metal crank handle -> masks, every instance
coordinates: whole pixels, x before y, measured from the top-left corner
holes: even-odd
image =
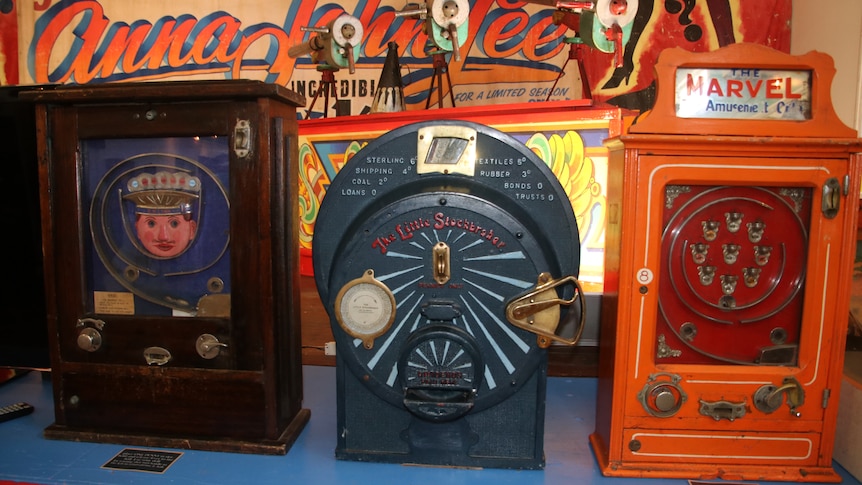
[[[535,288],[516,298],[507,305],[506,311],[507,319],[512,325],[537,334],[537,343],[542,348],[548,348],[554,341],[573,346],[579,340],[584,328],[585,312],[586,307],[584,294],[578,280],[573,275],[554,280],[549,273],[541,273],[538,278],[537,284]],[[568,338],[558,335],[556,331],[560,324],[560,306],[568,306],[574,304],[577,300],[580,304],[580,314],[577,329],[572,337]],[[558,297],[556,289],[560,286],[570,284],[575,287],[575,295],[568,299],[562,299]]]

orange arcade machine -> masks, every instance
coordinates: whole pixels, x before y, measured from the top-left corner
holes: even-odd
[[[862,140],[836,117],[829,94],[834,71],[831,58],[818,52],[795,57],[759,45],[737,44],[700,55],[673,48],[662,53],[657,64],[657,99],[654,108],[640,117],[625,135],[609,139],[608,214],[596,429],[590,439],[602,473],[609,476],[754,480],[841,481],[831,466],[847,326],[850,280],[855,251]]]

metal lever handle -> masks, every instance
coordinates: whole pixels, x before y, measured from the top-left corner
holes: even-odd
[[[577,279],[573,276],[567,276],[553,281],[551,274],[543,272],[539,275],[537,285],[534,289],[512,300],[506,307],[506,313],[508,321],[515,326],[537,334],[538,345],[542,348],[547,348],[554,341],[573,346],[579,340],[584,328],[585,313],[586,307],[584,294]],[[580,302],[580,310],[577,330],[569,339],[556,334],[560,321],[560,305],[570,306],[576,302]],[[558,297],[556,288],[571,283],[575,288],[575,295],[568,299],[563,299]]]
[[[786,401],[790,409],[790,413],[796,417],[801,417],[801,413],[796,409],[804,403],[804,391],[800,383],[794,377],[786,377],[781,386],[767,385],[763,386],[756,391],[754,395],[754,403],[756,408],[765,413],[771,413],[778,409],[782,402],[782,394],[786,395]]]
[[[411,10],[406,10],[394,12],[394,17],[407,17],[418,16],[421,20],[425,20],[427,18],[428,10],[426,6],[422,6]]]
[[[511,312],[512,316],[517,319],[523,319],[534,315],[539,312],[555,306],[564,305],[570,305],[576,301],[577,295],[569,299],[565,299],[555,298],[543,300],[535,300],[539,295],[547,290],[555,288],[571,281],[580,287],[576,279],[570,276],[551,282],[549,273],[542,273],[539,278],[541,283],[532,291],[523,295],[517,300],[510,304]],[[545,279],[544,284],[541,280]]]
[[[512,315],[516,318],[523,319],[550,308],[564,304],[571,304],[573,300],[554,299],[550,300],[546,300],[538,302],[525,303],[513,309]]]
[[[310,32],[326,34],[330,33],[330,29],[327,27],[314,27],[302,26],[301,25],[300,30],[304,32]]]
[[[355,60],[353,54],[353,47],[350,43],[346,43],[343,48],[344,50],[344,54],[347,59],[348,63],[348,70],[350,74],[355,74]]]
[[[606,38],[614,43],[614,65],[617,69],[624,65],[623,56],[623,33],[621,27],[615,22],[605,33]]]
[[[460,47],[457,30],[458,26],[454,23],[450,23],[446,26],[449,33],[452,44],[453,54],[455,61],[460,62],[461,60],[460,51]]]
[[[228,348],[227,344],[221,342],[214,335],[208,334],[201,334],[196,341],[196,350],[201,357],[205,359],[212,359],[218,356],[222,348]]]

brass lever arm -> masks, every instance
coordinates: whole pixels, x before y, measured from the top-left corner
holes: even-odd
[[[535,288],[521,295],[510,302],[507,306],[506,312],[508,321],[515,326],[537,334],[538,345],[543,348],[547,348],[553,340],[568,345],[574,345],[580,338],[583,331],[586,307],[583,291],[577,279],[573,275],[554,280],[549,273],[541,273]],[[580,302],[580,309],[577,329],[572,337],[566,338],[556,334],[560,322],[560,306],[569,306]],[[569,284],[573,285],[575,289],[573,296],[567,299],[559,298],[556,288]]]

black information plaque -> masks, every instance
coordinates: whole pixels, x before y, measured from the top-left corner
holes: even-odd
[[[104,468],[156,473],[163,473],[178,459],[182,456],[183,452],[175,452],[151,450],[126,448],[121,451],[101,467]]]

